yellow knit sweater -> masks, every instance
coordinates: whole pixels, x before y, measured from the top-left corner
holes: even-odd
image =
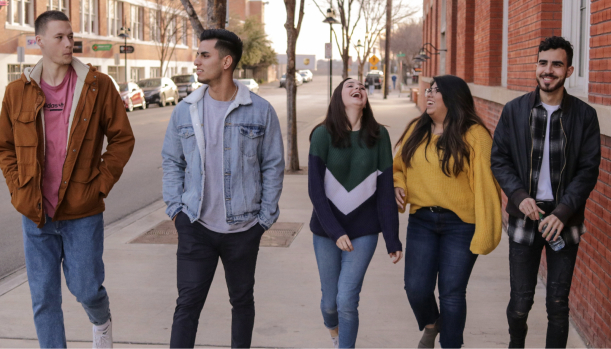
[[[425,157],[425,142],[417,149],[411,161],[411,167],[407,168],[401,157],[401,149],[414,127],[408,131],[394,159],[393,168],[394,186],[405,189],[406,197],[405,202],[411,204],[410,209],[411,215],[422,207],[439,206],[455,212],[463,222],[475,224],[475,232],[470,247],[471,252],[475,254],[487,254],[494,250],[501,240],[502,226],[500,188],[492,173],[490,159],[491,154],[492,140],[486,129],[479,125],[473,125],[464,137],[471,147],[470,156],[470,164],[465,164],[463,171],[457,176],[448,177],[443,173],[440,165],[441,161],[436,150],[436,143],[439,136],[433,136]]]

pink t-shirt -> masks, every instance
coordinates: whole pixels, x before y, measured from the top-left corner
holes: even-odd
[[[66,158],[66,150],[68,138],[68,131],[70,115],[77,77],[75,70],[70,66],[63,81],[57,86],[50,86],[41,79],[41,88],[46,98],[46,102],[44,106],[45,138],[45,165],[42,183],[43,206],[47,215],[53,218],[58,201],[58,194],[62,179],[62,173],[64,162]]]

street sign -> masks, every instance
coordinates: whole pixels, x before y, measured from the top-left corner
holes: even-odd
[[[17,48],[17,54],[18,60],[17,58],[18,63],[24,63],[25,61],[25,47],[20,47],[22,46],[18,47]]]
[[[309,58],[305,58],[303,62],[306,66],[310,64],[310,60]]]
[[[133,47],[135,46],[125,46],[121,45],[120,48],[120,53],[134,53],[135,48]]]
[[[398,55],[397,53],[397,57],[404,57],[407,55],[403,53],[399,53]]]
[[[116,66],[119,66],[121,64],[120,59],[120,55],[119,53],[115,53],[114,58],[114,62]]]
[[[330,43],[325,43],[325,59],[331,59],[332,57],[332,44]]]
[[[83,53],[83,42],[81,41],[74,41],[73,52],[74,53]]]
[[[108,51],[112,49],[112,44],[94,44],[92,47],[93,51]]]
[[[28,49],[40,49],[40,48],[37,43],[36,38],[35,36],[26,36],[26,44],[25,48]]]
[[[377,56],[373,55],[369,60],[369,63],[372,65],[377,65],[380,61],[380,60]]]
[[[377,66],[374,65],[370,67],[370,70],[378,70]]]

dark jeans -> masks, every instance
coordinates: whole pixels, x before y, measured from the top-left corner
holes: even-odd
[[[453,212],[436,213],[424,208],[410,215],[407,233],[405,257],[405,289],[411,306],[421,330],[427,325],[433,324],[439,319],[441,324],[440,333],[440,345],[445,348],[460,348],[463,343],[463,333],[466,321],[466,289],[471,272],[477,258],[469,249],[476,225],[465,223]],[[439,282],[439,288],[440,308],[439,309],[434,294],[437,278]]]
[[[520,244],[510,240],[510,252],[509,256],[510,268],[511,297],[507,310],[507,315],[511,340],[510,347],[523,348],[527,331],[527,318],[532,307],[542,250],[545,246],[547,263],[547,284],[546,305],[548,317],[548,325],[546,341],[546,348],[566,348],[569,328],[569,294],[579,245],[567,245],[558,252],[553,251],[547,242],[542,238],[541,234],[536,234],[535,239],[532,246]]]
[[[250,348],[255,315],[254,296],[255,270],[260,241],[264,230],[258,223],[246,232],[224,234],[211,231],[199,223],[191,223],[187,215],[181,212],[176,218],[175,224],[179,235],[177,254],[177,283],[179,295],[174,315],[170,344],[171,348],[194,348],[199,319],[220,258],[223,263],[232,311],[231,348]]]

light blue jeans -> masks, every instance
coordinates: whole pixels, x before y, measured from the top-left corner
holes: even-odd
[[[325,326],[329,329],[333,329],[339,326],[339,348],[354,348],[357,336],[359,323],[358,310],[361,289],[366,271],[375,251],[378,240],[378,234],[364,236],[351,240],[354,249],[351,253],[340,250],[332,239],[314,235],[313,243],[321,281],[322,299],[320,305]]]
[[[104,266],[102,258],[103,251],[104,229],[103,214],[96,215],[80,219],[52,222],[48,215],[43,228],[38,228],[34,222],[23,216],[22,221],[26,266],[39,345],[43,348],[66,348],[66,342],[62,309],[61,278],[61,268],[62,266],[69,290],[83,306],[91,322],[96,325],[102,325],[110,319],[109,301],[106,291],[102,284],[104,280]]]

